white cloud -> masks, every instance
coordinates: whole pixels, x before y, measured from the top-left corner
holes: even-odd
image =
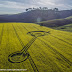
[[[56,7],[59,8],[60,10],[63,10],[63,9],[72,9],[72,5],[69,5],[68,3],[62,3],[64,0],[62,2],[59,2],[59,0],[20,0],[20,1],[18,0],[18,1],[17,0],[10,0],[10,1],[9,0],[2,0],[0,1],[0,10],[2,12],[2,10],[5,10],[3,12],[6,10],[6,11],[8,10],[8,12],[10,12],[10,10],[14,12],[15,11],[15,12],[24,12],[26,8],[32,8],[35,7],[36,8],[36,7],[48,7],[48,8],[55,8]],[[61,1],[61,0],[60,1]]]
[[[36,0],[38,1],[34,0],[31,2],[33,3],[28,4],[20,3],[21,2],[9,1],[2,1],[2,4],[0,4],[0,7],[9,8],[18,9],[22,10],[20,9],[25,9],[31,7],[35,7],[42,6],[40,7],[46,6],[50,8],[59,7],[60,8],[64,7],[62,8],[71,8],[72,6],[63,4],[61,4],[57,3],[59,4],[55,3],[55,0]]]
[[[37,2],[39,5],[44,7],[45,6],[49,8],[55,8],[56,7],[60,9],[71,9],[72,7],[71,5],[62,3],[56,3],[55,0],[41,0]]]
[[[0,4],[0,7],[10,8],[19,9],[25,9],[24,5],[23,5],[20,3],[8,1],[4,1],[3,4]]]
[[[25,9],[30,7],[34,7],[36,5],[31,5],[22,3],[10,1],[4,1],[1,5],[0,3],[0,7],[8,8],[19,9]]]
[[[55,3],[51,2],[38,2],[36,3],[40,4],[44,6],[45,5],[49,6],[50,5],[55,5]]]

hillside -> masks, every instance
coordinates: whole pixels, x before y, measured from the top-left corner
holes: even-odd
[[[72,16],[68,16],[70,17],[64,18],[67,19],[72,19]]]
[[[0,68],[3,69],[27,69],[27,72],[71,72],[72,70],[72,33],[70,32],[68,32],[56,30],[46,27],[35,24],[29,23],[0,23]],[[24,52],[21,51],[24,49]],[[22,60],[26,59],[25,60],[25,61]],[[14,61],[12,62],[10,60]],[[16,62],[20,62],[18,63],[16,63]],[[21,62],[18,61],[23,61]],[[19,71],[22,72],[24,71]],[[15,62],[14,64],[13,62]]]
[[[49,9],[51,10],[34,10],[21,13],[12,15],[0,15],[0,22],[18,22],[31,23],[39,22],[44,21],[56,19],[66,18],[67,17],[72,16],[72,10],[68,10],[56,11]]]
[[[72,16],[62,19],[57,19],[45,21],[37,23],[38,24],[42,26],[50,27],[53,28],[65,25],[70,24],[72,23]]]
[[[72,24],[66,24],[68,25],[58,26],[60,27],[56,27],[53,29],[65,31],[72,32]]]

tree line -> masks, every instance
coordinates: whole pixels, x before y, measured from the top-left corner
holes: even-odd
[[[58,8],[50,9],[47,8],[49,7],[42,7],[36,8],[32,7],[34,8],[27,8],[26,11],[37,10],[51,10],[58,11]]]

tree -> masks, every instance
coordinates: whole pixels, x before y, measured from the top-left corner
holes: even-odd
[[[28,11],[28,9],[25,10]]]
[[[48,8],[47,7],[43,7],[43,10],[48,10]]]
[[[39,7],[40,10],[43,8]]]
[[[31,9],[33,8],[28,8],[29,11],[33,10]]]
[[[58,8],[54,8],[54,11],[58,11]]]
[[[34,6],[33,9],[34,10],[35,10]]]

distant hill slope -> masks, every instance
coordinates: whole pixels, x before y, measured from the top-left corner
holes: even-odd
[[[42,26],[51,27],[52,28],[61,26],[65,25],[70,24],[72,23],[72,16],[62,19],[57,19],[46,21],[44,21],[37,24],[40,24]]]
[[[64,10],[60,11],[48,10],[33,10],[31,11],[25,12],[17,14],[11,15],[0,15],[0,22],[19,22],[32,23],[44,21],[56,19],[66,18],[67,17],[72,16],[72,10]]]
[[[66,24],[68,25],[58,26],[60,27],[56,27],[53,29],[65,31],[72,32],[72,24]]]
[[[72,16],[68,16],[70,17],[64,18],[67,19],[72,19]]]

